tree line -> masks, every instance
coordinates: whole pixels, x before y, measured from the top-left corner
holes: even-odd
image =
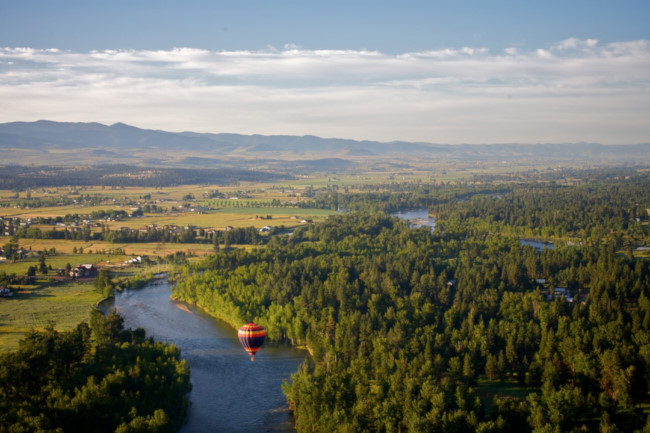
[[[89,240],[104,241],[112,243],[141,243],[158,242],[181,243],[219,243],[228,245],[239,244],[263,244],[269,237],[260,235],[258,230],[254,227],[239,227],[226,230],[218,230],[208,233],[204,229],[182,228],[184,229],[150,227],[145,230],[120,229],[112,230],[104,224],[100,231],[93,231],[87,224],[75,230],[64,228],[59,230],[55,228],[48,230],[42,230],[37,227],[22,227],[15,230],[13,234],[13,238],[52,239],[65,239],[89,241]]]
[[[80,167],[40,166],[23,166],[11,165],[2,167],[3,176],[0,180],[0,189],[22,189],[40,187],[80,186],[113,186],[160,187],[180,185],[210,184],[231,185],[241,182],[269,182],[292,179],[291,175],[232,168],[204,169],[143,167],[118,164]]]

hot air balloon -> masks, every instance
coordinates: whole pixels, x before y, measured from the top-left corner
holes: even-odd
[[[262,345],[266,337],[267,333],[264,327],[251,322],[242,326],[238,332],[238,338],[244,349],[249,353],[251,361],[254,361],[254,357],[256,353]]]

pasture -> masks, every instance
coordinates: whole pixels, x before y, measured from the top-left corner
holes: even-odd
[[[22,286],[14,291],[14,296],[10,298],[0,298],[0,353],[15,350],[18,346],[19,340],[31,329],[42,329],[51,323],[59,330],[68,330],[74,328],[78,323],[89,320],[90,311],[101,299],[101,295],[95,291],[92,283],[82,283],[70,282],[57,284],[57,283],[38,281],[34,284]]]

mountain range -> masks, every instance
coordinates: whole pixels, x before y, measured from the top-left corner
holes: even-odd
[[[387,167],[406,167],[431,161],[462,161],[466,163],[486,161],[555,163],[582,161],[593,164],[622,163],[646,164],[650,162],[650,143],[639,144],[603,145],[595,143],[529,144],[473,144],[451,145],[416,142],[395,142],[361,141],[311,136],[274,135],[270,136],[221,133],[170,132],[137,128],[123,123],[111,124],[58,122],[42,120],[34,122],[14,122],[0,124],[0,151],[4,155],[0,164],[18,164],[81,165],[124,164],[177,167],[201,167],[205,168],[234,167],[253,169],[317,170],[344,170],[370,163]]]

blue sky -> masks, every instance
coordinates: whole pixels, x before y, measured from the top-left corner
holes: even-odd
[[[272,134],[306,134],[357,139],[426,141],[438,143],[567,142],[637,143],[650,141],[650,3],[646,1],[394,1],[144,1],[0,1],[0,122],[45,119],[68,121],[124,122],[153,129]]]

